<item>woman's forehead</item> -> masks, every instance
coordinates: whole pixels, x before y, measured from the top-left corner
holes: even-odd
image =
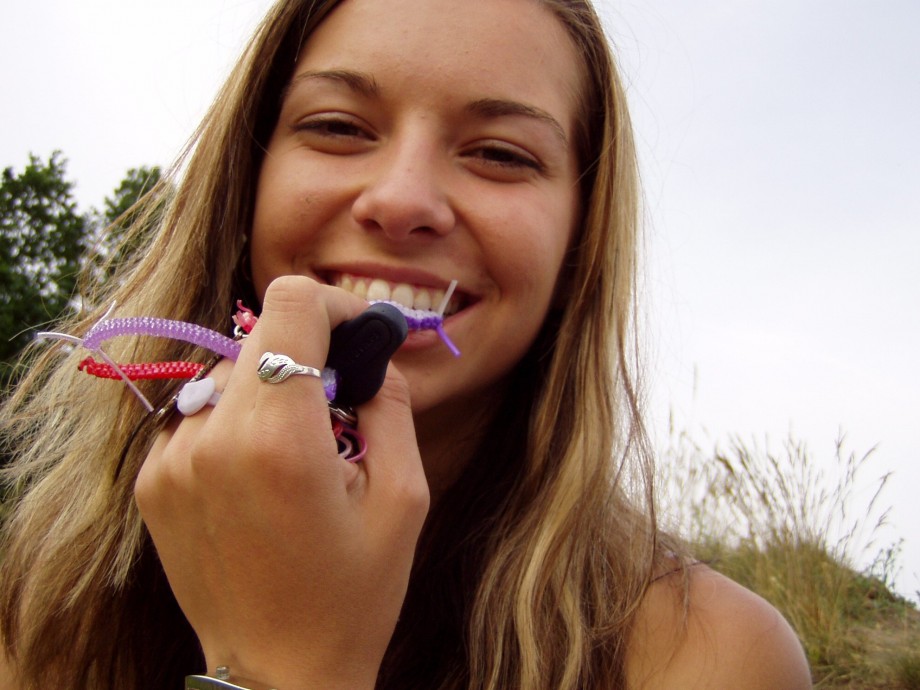
[[[442,88],[446,83],[484,98],[494,97],[528,103],[553,114],[570,132],[582,82],[583,63],[562,22],[538,0],[344,0],[317,28],[306,43],[295,74],[308,70],[349,70],[366,74],[381,83],[404,81],[420,88]]]

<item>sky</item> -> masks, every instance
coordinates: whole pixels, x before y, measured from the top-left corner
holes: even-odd
[[[920,47],[914,34],[920,25],[920,4],[913,0],[838,0],[598,1],[620,59],[635,123],[644,183],[647,259],[644,271],[649,415],[655,437],[666,438],[669,421],[705,446],[725,445],[735,436],[749,445],[778,450],[791,435],[833,473],[835,441],[843,434],[845,450],[861,455],[872,450],[858,484],[856,502],[867,502],[879,477],[892,472],[879,504],[890,507],[889,526],[877,535],[879,545],[903,540],[897,588],[905,596],[920,597],[920,392],[920,322],[918,318],[920,235]],[[159,164],[168,167],[192,132],[269,1],[265,0],[80,0],[32,0],[27,3],[6,2],[0,12],[0,166],[23,169],[31,152],[46,159],[56,148],[64,151],[80,208],[100,207],[130,167]]]

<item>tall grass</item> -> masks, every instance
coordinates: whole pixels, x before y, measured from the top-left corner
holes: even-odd
[[[880,507],[880,497],[891,475],[886,474],[866,484],[863,480],[874,451],[858,454],[846,450],[843,438],[837,440],[830,461],[816,462],[803,443],[788,438],[777,451],[735,438],[707,453],[686,433],[671,433],[670,442],[660,458],[662,477],[660,493],[666,523],[689,542],[699,558],[769,600],[785,615],[801,637],[818,687],[835,687],[844,681],[852,687],[897,687],[893,685],[854,684],[878,673],[873,664],[894,665],[868,653],[868,640],[857,631],[870,609],[881,616],[883,606],[891,604],[887,611],[916,612],[904,601],[890,595],[899,545],[880,546],[878,540],[889,513]],[[910,655],[897,658],[910,666]]]

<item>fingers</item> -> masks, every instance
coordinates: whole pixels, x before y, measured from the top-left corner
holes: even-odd
[[[369,501],[390,501],[398,494],[397,502],[404,506],[406,519],[417,521],[420,526],[429,508],[429,492],[416,439],[408,384],[392,363],[388,368],[384,383],[377,395],[359,409],[359,429],[369,448],[363,463],[367,477]],[[382,491],[375,490],[382,487]]]
[[[210,441],[221,446],[227,442],[224,430],[235,429],[235,440],[254,452],[241,454],[240,458],[260,459],[260,467],[241,468],[243,472],[319,471],[329,480],[338,480],[343,472],[350,471],[338,463],[336,444],[332,434],[326,397],[321,379],[310,375],[294,375],[279,383],[268,383],[258,378],[261,357],[266,353],[284,355],[297,364],[321,370],[326,359],[331,329],[343,320],[353,317],[368,306],[365,301],[340,289],[321,285],[305,277],[289,276],[275,280],[267,289],[259,322],[243,343],[243,347],[223,392],[220,405],[213,411],[214,425],[208,429],[218,435]]]
[[[255,408],[253,433],[271,437],[278,426],[303,426],[305,420],[312,423],[328,416],[322,381],[318,378],[306,375],[295,375],[280,383],[270,384],[259,380],[256,374],[263,354],[269,352],[287,356],[296,363],[321,370],[326,360],[331,330],[341,322],[358,314],[367,307],[367,302],[340,289],[319,285],[308,278],[288,276],[274,281],[266,291],[262,314],[256,327],[246,341],[227,389],[237,404],[226,408],[227,414],[239,414],[251,407]]]
[[[331,427],[328,407],[321,379],[299,374],[279,383],[265,383],[258,378],[259,361],[265,351],[285,355],[295,362],[319,369],[326,359],[330,333],[337,324],[366,310],[367,302],[344,291],[300,277],[286,277],[273,282],[266,292],[261,320],[244,343],[237,363],[223,362],[212,372],[220,398],[219,403],[185,419],[177,418],[157,442],[151,459],[164,457],[188,466],[172,468],[179,474],[194,474],[197,479],[172,477],[176,481],[205,483],[219,481],[229,487],[235,479],[248,481],[248,488],[291,494],[299,487],[309,487],[313,497],[324,496],[328,499],[359,491],[370,512],[404,506],[407,520],[421,524],[430,502],[414,431],[408,385],[391,365],[378,396],[360,408],[359,430],[369,450],[360,466],[341,462]],[[364,492],[371,481],[379,491]],[[162,453],[168,443],[171,452]]]
[[[292,276],[275,280],[266,292],[263,312],[255,329],[245,340],[237,363],[221,362],[210,375],[215,380],[220,399],[215,407],[208,406],[190,417],[177,416],[157,440],[146,465],[160,464],[167,473],[163,478],[170,482],[200,482],[220,480],[227,484],[235,476],[284,483],[283,473],[292,470],[300,472],[318,471],[329,480],[338,481],[347,469],[339,460],[321,380],[310,376],[294,376],[280,383],[271,384],[260,381],[257,374],[260,359],[264,351],[286,354],[296,361],[320,368],[325,360],[331,327],[365,309],[366,302],[339,289],[320,285],[307,278]],[[140,488],[141,493],[154,468],[145,465]]]
[[[193,415],[174,414],[162,431],[157,435],[137,478],[135,488],[135,496],[148,527],[157,520],[158,514],[170,511],[162,504],[175,498],[174,487],[190,485],[191,467],[187,459],[197,453],[196,446],[203,437],[203,433],[213,409],[209,404]],[[209,372],[208,377],[214,379],[216,392],[223,391],[233,369],[233,362],[223,359]]]

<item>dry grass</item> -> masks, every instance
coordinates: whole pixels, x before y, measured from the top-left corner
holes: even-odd
[[[881,494],[890,476],[886,474],[864,486],[862,478],[871,462],[872,451],[860,455],[846,451],[843,440],[837,440],[833,462],[815,462],[804,445],[789,439],[778,453],[733,438],[724,450],[718,447],[706,453],[686,434],[672,434],[669,446],[662,456],[662,504],[673,527],[689,541],[700,558],[773,603],[788,619],[803,641],[817,688],[920,688],[920,614],[911,603],[892,593],[891,586],[897,566],[898,544],[882,547],[875,541],[889,513],[878,506]],[[857,560],[871,565],[859,569]]]

